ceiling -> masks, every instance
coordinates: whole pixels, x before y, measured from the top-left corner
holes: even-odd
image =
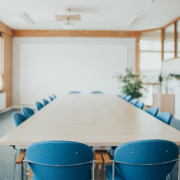
[[[156,1],[151,3],[147,0],[0,0],[0,20],[13,29],[39,29],[58,30],[62,29],[62,22],[56,21],[55,14],[58,8],[64,10],[69,8],[79,10],[81,15],[81,22],[74,22],[74,29],[77,30],[141,30],[161,27],[167,24],[173,20],[180,16],[180,0],[154,0]],[[19,12],[25,12],[36,24],[30,25],[23,21],[21,17],[19,16]],[[128,27],[128,23],[139,10],[143,16],[143,17],[136,22],[132,26]]]

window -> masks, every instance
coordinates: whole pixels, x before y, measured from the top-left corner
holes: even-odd
[[[143,81],[146,83],[157,83],[158,81],[158,76],[160,75],[161,69],[161,31],[159,30],[157,31],[153,31],[140,33],[140,66],[139,64],[140,71],[140,75],[142,76],[146,76]]]
[[[177,22],[177,57],[180,57],[180,20],[178,21]]]
[[[175,30],[174,28],[174,24],[171,25],[165,28],[164,33],[164,60],[172,59],[175,58],[175,45],[174,34]]]
[[[0,90],[2,90],[2,76],[3,66],[2,57],[2,53],[1,48],[2,50],[1,45],[2,47],[1,35],[1,31],[0,34]]]

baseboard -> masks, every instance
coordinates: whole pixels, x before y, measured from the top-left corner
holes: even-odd
[[[0,111],[0,114],[8,111],[13,109],[13,106],[10,107]]]
[[[32,109],[36,109],[36,106],[32,105],[16,105],[12,106],[13,108],[11,109],[21,109],[23,107],[28,107]]]
[[[0,114],[8,111],[14,109],[21,109],[23,107],[28,107],[32,109],[36,109],[36,107],[32,105],[27,106],[23,105],[16,105],[12,106],[3,110],[0,111]]]

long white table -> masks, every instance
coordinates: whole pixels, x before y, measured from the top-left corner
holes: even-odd
[[[70,94],[66,95],[62,95],[46,106],[26,121],[12,131],[0,140],[0,145],[10,145],[26,147],[32,143],[40,141],[55,140],[64,140],[81,142],[90,146],[104,148],[111,146],[117,146],[123,143],[136,140],[151,139],[163,139],[172,141],[179,145],[180,145],[180,132],[150,115],[144,111],[134,106],[122,99],[114,95],[94,94],[87,95],[79,94]]]

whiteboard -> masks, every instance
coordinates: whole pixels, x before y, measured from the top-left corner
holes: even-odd
[[[127,45],[109,44],[68,44],[64,45],[60,44],[22,44],[20,48],[20,100],[21,104],[33,104],[37,101],[41,101],[42,97],[43,98],[47,99],[48,95],[56,94],[58,96],[62,94],[66,94],[74,90],[80,91],[85,94],[87,94],[97,90],[102,91],[107,94],[119,94],[119,83],[113,77],[117,72],[122,73],[127,66]]]

